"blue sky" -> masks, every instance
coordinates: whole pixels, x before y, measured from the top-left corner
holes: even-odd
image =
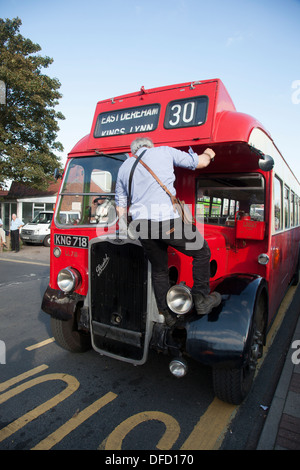
[[[234,101],[237,110],[255,116],[269,131],[282,154],[300,181],[300,0],[216,0],[208,2],[201,0],[53,0],[49,3],[42,0],[0,0],[1,19],[19,17],[22,21],[21,34],[41,46],[41,55],[53,57],[54,62],[44,73],[59,79],[63,96],[58,107],[66,117],[66,121],[61,121],[58,139],[65,147],[62,160],[80,138],[89,133],[96,104],[100,100],[139,90],[142,85],[146,88],[213,78],[221,78]]]

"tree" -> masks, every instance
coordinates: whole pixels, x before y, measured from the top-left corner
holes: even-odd
[[[3,186],[4,181],[9,179],[38,188],[43,189],[47,187],[55,167],[61,167],[59,159],[54,152],[64,151],[61,143],[56,141],[59,129],[58,120],[65,119],[61,112],[56,112],[54,108],[62,96],[58,91],[61,85],[57,78],[51,78],[46,75],[42,74],[42,69],[53,63],[53,59],[36,54],[42,49],[39,45],[23,37],[19,32],[22,21],[18,18],[4,20],[0,18],[0,79],[6,83],[6,105],[0,104],[0,187]]]

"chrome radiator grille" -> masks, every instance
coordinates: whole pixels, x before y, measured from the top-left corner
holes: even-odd
[[[135,361],[141,360],[144,350],[144,341],[146,328],[147,306],[147,296],[148,262],[144,254],[144,250],[138,242],[130,241],[103,240],[93,242],[90,247],[90,307],[92,326],[92,337],[95,349],[110,355]]]

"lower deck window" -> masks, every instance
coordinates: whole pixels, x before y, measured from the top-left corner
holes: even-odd
[[[264,179],[261,174],[249,174],[247,175],[209,175],[201,177],[197,180],[196,203],[196,219],[205,223],[226,226],[234,226],[236,214],[250,216],[252,220],[263,221],[265,217],[265,210]]]

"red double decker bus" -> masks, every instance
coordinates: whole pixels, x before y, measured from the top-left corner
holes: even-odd
[[[212,367],[214,392],[221,400],[239,404],[249,392],[270,324],[290,283],[298,282],[300,230],[300,183],[284,160],[266,129],[253,117],[237,112],[227,91],[220,79],[215,79],[144,90],[102,101],[97,104],[90,134],[82,138],[68,155],[51,228],[51,255],[50,282],[43,299],[42,309],[50,315],[53,334],[58,344],[71,351],[82,351],[92,347],[101,354],[137,365],[146,362],[150,348],[170,354],[170,370],[175,376],[185,375],[188,357]],[[192,268],[190,258],[169,248],[170,293],[167,306],[181,319],[180,326],[168,327],[158,312],[151,285],[151,266],[138,239],[120,237],[114,199],[117,174],[122,163],[130,156],[130,143],[137,137],[148,135],[156,146],[165,145],[188,151],[190,145],[200,155],[208,146],[216,152],[216,159],[205,169],[192,171],[176,168],[176,194],[191,207],[198,227],[203,232],[211,251],[211,289],[221,293],[223,302],[208,315],[200,317],[194,311],[190,288],[192,284]]]

